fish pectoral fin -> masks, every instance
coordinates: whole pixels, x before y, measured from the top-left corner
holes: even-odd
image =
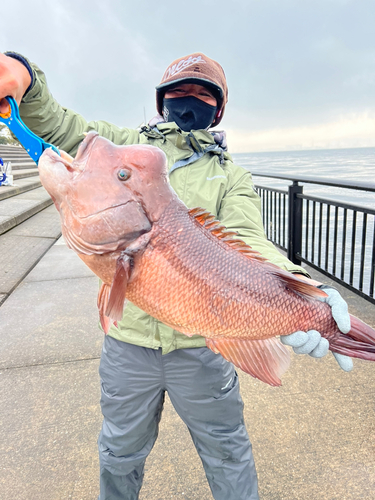
[[[99,314],[100,322],[105,334],[107,334],[112,323],[111,319],[105,315],[105,311],[107,307],[109,295],[111,287],[103,282],[98,293],[97,303]]]
[[[219,339],[206,339],[206,346],[216,353],[219,353],[227,360],[231,362],[245,372],[262,381],[272,386],[280,386],[281,382],[280,378],[288,368],[290,363],[290,354],[288,349],[276,338],[272,338],[261,340],[237,340],[221,338]]]
[[[126,296],[126,291],[131,269],[130,262],[130,257],[122,254],[117,260],[115,273],[109,295],[108,303],[104,314],[114,320],[121,320],[123,313],[123,309]]]

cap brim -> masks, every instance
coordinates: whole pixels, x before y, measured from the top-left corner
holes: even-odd
[[[157,91],[166,90],[170,87],[176,86],[177,84],[182,83],[186,84],[191,83],[199,84],[209,88],[213,90],[217,94],[220,99],[223,99],[223,91],[218,85],[211,81],[206,79],[200,78],[189,77],[185,78],[177,79],[172,81],[166,82],[155,87]]]

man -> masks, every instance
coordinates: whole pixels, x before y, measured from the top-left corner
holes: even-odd
[[[257,478],[250,443],[243,419],[243,406],[236,373],[232,364],[207,349],[204,338],[198,335],[190,338],[157,321],[129,303],[120,322],[111,328],[104,341],[100,369],[102,388],[101,406],[104,419],[99,441],[100,467],[100,500],[137,499],[142,484],[144,463],[156,440],[166,390],[179,415],[187,425],[203,464],[215,500],[258,500]],[[49,92],[42,71],[19,54],[8,53],[0,56],[0,99],[11,94],[19,102],[22,119],[36,134],[71,154],[75,154],[85,132],[95,130],[117,144],[150,144],[162,148],[168,159],[171,186],[188,207],[201,206],[214,214],[227,228],[237,231],[241,238],[275,264],[308,280],[306,271],[290,262],[266,239],[261,221],[259,197],[254,190],[250,172],[234,164],[226,149],[224,133],[207,131],[221,122],[227,101],[228,92],[224,72],[219,64],[203,54],[197,53],[176,60],[168,67],[156,92],[158,116],[140,130],[120,128],[105,122],[88,122],[76,113],[59,105]],[[329,343],[317,332],[297,332],[282,339],[284,343],[294,346],[296,351],[320,357],[327,353]],[[347,333],[350,323],[346,304],[335,290],[329,290],[329,303],[340,329]],[[351,358],[336,356],[342,369],[351,370]]]

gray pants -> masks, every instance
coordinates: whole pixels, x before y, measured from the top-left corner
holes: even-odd
[[[243,419],[243,403],[240,395],[237,375],[232,364],[207,348],[178,349],[164,356],[160,351],[131,345],[107,336],[104,342],[100,366],[101,387],[102,391],[101,404],[104,420],[98,443],[100,460],[100,500],[136,500],[142,485],[145,461],[156,440],[166,390],[175,409],[187,426],[204,467],[214,500],[258,500],[256,472],[250,443]]]

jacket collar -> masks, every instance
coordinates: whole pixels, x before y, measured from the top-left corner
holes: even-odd
[[[168,140],[175,144],[175,146],[181,149],[189,149],[195,151],[205,150],[207,147],[215,144],[215,140],[211,133],[204,130],[198,130],[187,132],[182,131],[175,122],[169,122],[165,123],[160,123],[155,126],[161,134],[168,137]]]

